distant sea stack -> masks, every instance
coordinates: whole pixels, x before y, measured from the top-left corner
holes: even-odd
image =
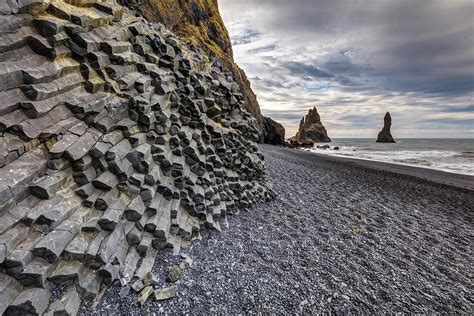
[[[331,142],[330,138],[327,134],[327,132],[321,121],[320,116],[315,106],[312,110],[311,108],[308,113],[300,122],[299,129],[294,139],[295,141],[300,143],[309,142],[321,143],[322,142]]]
[[[394,139],[391,134],[390,130],[392,122],[391,116],[389,112],[388,111],[385,115],[384,120],[384,124],[383,128],[378,135],[377,142],[380,143],[396,143]]]

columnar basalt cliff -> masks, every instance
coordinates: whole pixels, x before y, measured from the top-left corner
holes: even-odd
[[[171,246],[175,252],[198,236],[202,227],[220,229],[226,222],[226,215],[275,196],[266,181],[263,159],[255,142],[258,138],[255,120],[245,109],[245,101],[233,76],[213,60],[191,50],[166,29],[151,23],[112,1],[88,0],[20,0],[0,3],[0,243],[0,314],[12,315],[41,314],[45,312],[75,314],[82,299],[96,295],[103,284],[119,282],[123,285],[140,283],[152,268],[158,250]],[[51,290],[64,283],[70,284],[61,298],[50,304]]]
[[[274,120],[265,123],[260,108],[257,98],[244,71],[234,62],[231,42],[229,34],[224,24],[219,12],[217,0],[122,0],[146,17],[150,20],[162,23],[169,29],[193,44],[195,46],[202,49],[208,54],[217,58],[223,66],[234,74],[236,81],[240,87],[247,109],[256,120],[257,125],[259,132],[259,140],[265,142],[265,139],[272,139],[274,131],[279,131],[278,138],[284,138],[284,129],[281,124],[269,125]]]
[[[383,129],[379,132],[378,137],[376,142],[383,143],[396,143],[394,139],[391,134],[391,130],[390,132],[392,121],[391,116],[389,112],[387,112],[384,117],[384,124]]]
[[[300,143],[311,142],[331,142],[331,140],[327,134],[327,132],[321,121],[319,113],[318,114],[317,110],[315,106],[314,108],[309,110],[307,115],[301,119],[299,127],[297,134],[293,137],[293,141]]]

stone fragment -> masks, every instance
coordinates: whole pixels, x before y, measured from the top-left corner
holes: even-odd
[[[180,278],[183,271],[180,267],[179,265],[174,265],[170,270],[170,271],[167,277],[167,281],[170,282],[175,282]]]
[[[133,283],[131,287],[132,287],[132,288],[135,292],[139,292],[145,287],[144,282],[140,279],[137,280]]]
[[[151,286],[145,286],[147,287],[143,288],[135,301],[135,304],[143,305],[149,297],[153,292],[153,287]]]
[[[155,298],[157,301],[161,301],[170,299],[176,296],[177,292],[177,286],[172,286],[170,287],[164,288],[159,290],[155,290],[154,295],[155,293]]]
[[[158,283],[158,280],[157,280],[155,275],[151,272],[153,271],[150,271],[146,273],[144,279],[144,283],[146,286],[153,285]]]
[[[129,295],[130,292],[130,288],[131,289],[129,285],[125,285],[127,286],[122,287],[119,292],[119,296],[120,298],[124,298]]]
[[[180,267],[183,270],[192,267],[193,263],[193,260],[188,256],[184,254],[181,254],[182,262],[181,260]]]

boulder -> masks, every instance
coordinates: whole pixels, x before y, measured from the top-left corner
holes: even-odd
[[[166,300],[175,297],[177,292],[177,286],[172,286],[163,289],[157,290],[154,292],[156,301],[157,300],[158,301]]]

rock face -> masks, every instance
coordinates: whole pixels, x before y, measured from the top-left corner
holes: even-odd
[[[267,117],[263,117],[264,131],[264,143],[275,145],[284,145],[285,141],[285,130],[283,126],[279,123]]]
[[[376,142],[383,143],[396,143],[392,136],[390,131],[392,122],[391,116],[389,112],[387,112],[384,117],[384,124],[383,129],[379,132],[378,137]]]
[[[250,83],[244,71],[234,62],[231,42],[230,37],[221,17],[219,12],[217,0],[147,0],[143,1],[127,0],[126,2],[132,5],[134,9],[142,14],[151,21],[159,22],[165,25],[168,29],[181,36],[190,42],[195,46],[202,49],[210,55],[216,57],[223,66],[225,68],[233,73],[239,86],[245,102],[246,108],[256,120],[259,137],[259,141],[265,141],[265,124],[256,95],[252,90]]]
[[[321,121],[320,116],[315,107],[309,110],[308,114],[301,120],[297,134],[291,139],[299,143],[310,142],[318,143],[325,142],[331,142],[331,140],[327,134],[327,132]]]
[[[213,60],[193,51],[162,26],[150,23],[114,1],[92,0],[30,0],[1,2],[0,8],[0,164],[0,314],[76,313],[81,299],[97,295],[102,285],[119,281],[123,286],[139,284],[152,269],[158,250],[170,246],[175,252],[199,236],[201,228],[220,229],[227,216],[240,208],[247,208],[258,201],[271,199],[275,194],[266,181],[263,159],[255,142],[259,138],[255,120],[245,109],[245,101],[233,76]],[[52,288],[65,282],[72,283],[61,299],[48,306]]]

